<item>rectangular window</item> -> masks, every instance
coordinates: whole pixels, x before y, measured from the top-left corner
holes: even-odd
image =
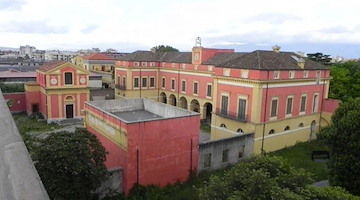
[[[243,146],[240,146],[238,158],[242,158],[244,153],[245,147],[245,145],[241,145]]]
[[[250,71],[246,70],[241,70],[241,78],[248,78],[248,72]]]
[[[306,96],[302,96],[301,99],[300,112],[305,112],[306,106]]]
[[[147,87],[147,79],[148,78],[144,77],[142,79],[142,87]]]
[[[139,66],[139,62],[134,62],[134,66],[138,67]]]
[[[306,78],[308,78],[309,72],[310,71],[305,70],[307,71],[304,71],[303,77]]]
[[[165,78],[163,76],[162,81],[162,88],[165,88]]]
[[[171,89],[174,90],[175,90],[175,79],[172,79],[171,82]]]
[[[182,86],[181,91],[184,92],[186,91],[186,81],[184,80],[182,80]]]
[[[139,78],[134,78],[134,88],[139,88]]]
[[[206,93],[208,97],[211,97],[212,95],[212,86],[213,85],[209,84],[207,86],[207,93]]]
[[[246,107],[246,100],[244,99],[239,99],[238,110],[238,118],[240,119],[244,119],[245,121]]]
[[[155,78],[154,77],[150,77],[150,87],[155,87]]]
[[[271,117],[273,117],[277,116],[277,109],[278,103],[278,99],[272,99],[271,104]]]
[[[317,94],[314,95],[313,104],[313,112],[318,112],[318,99],[319,95]]]
[[[227,150],[223,150],[222,157],[222,162],[225,163],[229,161],[229,149],[225,149]]]
[[[204,168],[208,168],[211,167],[211,153],[207,153],[209,154],[205,154],[204,157],[204,162],[203,166]]]
[[[73,80],[72,82],[72,73],[70,72],[66,72],[65,75],[65,84],[72,84]]]
[[[280,72],[278,71],[274,71],[274,75],[273,78],[275,79],[279,79],[280,77]]]
[[[193,93],[197,95],[198,93],[198,83],[196,82],[194,82],[193,89]]]
[[[288,97],[287,101],[286,114],[291,114],[292,112],[292,106],[293,98],[292,97]]]
[[[150,62],[150,67],[154,67],[155,66],[155,62]]]
[[[121,85],[121,77],[119,75],[117,78],[117,84],[120,85]]]
[[[228,103],[228,96],[222,96],[221,107],[221,114],[223,115],[227,115]]]
[[[124,75],[123,80],[123,86],[126,87],[126,77]]]
[[[223,69],[223,75],[226,76],[230,76],[230,69]]]
[[[295,77],[295,71],[290,71],[289,74],[289,78],[292,79]]]
[[[142,66],[145,67],[147,66],[147,62],[142,62]]]

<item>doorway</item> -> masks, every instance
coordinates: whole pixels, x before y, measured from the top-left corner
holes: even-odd
[[[73,113],[74,115],[73,105],[74,104],[67,104],[66,107],[66,118],[74,118],[74,116]]]

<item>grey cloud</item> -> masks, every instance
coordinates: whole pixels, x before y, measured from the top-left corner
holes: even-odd
[[[20,10],[23,5],[27,3],[23,0],[1,0],[0,3],[0,10]]]
[[[249,17],[250,18],[245,19],[245,21],[252,22],[257,22],[257,21],[270,23],[273,24],[279,24],[283,23],[287,21],[294,20],[300,20],[301,18],[297,16],[288,14],[280,13],[264,13],[257,15]]]
[[[50,26],[44,21],[32,21],[28,22],[10,22],[6,24],[1,25],[0,27],[0,31],[5,32],[25,33],[29,33],[48,34],[63,34],[68,32],[68,27],[54,26]]]
[[[81,30],[81,32],[87,34],[92,32],[98,28],[100,26],[98,25],[90,25]]]

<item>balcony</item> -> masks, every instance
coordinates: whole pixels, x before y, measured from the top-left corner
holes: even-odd
[[[232,112],[226,110],[222,110],[219,108],[216,109],[216,114],[222,117],[234,120],[241,122],[247,122],[247,115],[239,115],[238,113]]]
[[[121,90],[126,90],[126,85],[122,85],[117,84],[116,83],[115,88]]]

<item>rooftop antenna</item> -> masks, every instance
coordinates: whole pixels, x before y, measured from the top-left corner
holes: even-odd
[[[195,40],[195,46],[197,47],[201,47],[201,38],[199,37],[198,36]]]

